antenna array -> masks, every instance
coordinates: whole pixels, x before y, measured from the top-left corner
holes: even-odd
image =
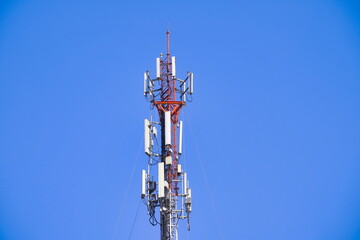
[[[167,30],[167,54],[156,58],[156,78],[152,79],[148,70],[144,74],[144,96],[150,102],[152,110],[156,106],[159,118],[159,122],[153,121],[152,117],[144,120],[144,151],[148,157],[148,166],[147,170],[142,170],[142,183],[141,196],[147,206],[150,223],[154,226],[160,224],[161,240],[178,240],[178,219],[187,219],[188,227],[190,231],[190,224],[189,220],[192,209],[191,190],[186,174],[179,163],[182,153],[182,138],[183,122],[178,120],[181,108],[185,106],[187,101],[191,102],[193,91],[193,73],[187,72],[186,78],[183,80],[177,77],[176,70],[176,60],[174,56],[170,57],[170,34]],[[155,181],[153,173],[155,167],[157,178]],[[156,213],[156,208],[160,209],[158,215]],[[160,128],[160,135],[158,135],[157,128]]]

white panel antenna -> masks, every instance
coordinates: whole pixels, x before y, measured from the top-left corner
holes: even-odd
[[[145,96],[148,90],[148,80],[147,82],[148,78],[148,72],[145,72],[144,75],[144,96]]]
[[[175,56],[173,56],[171,62],[172,60],[172,76],[175,77],[176,77],[176,60]]]
[[[182,154],[182,143],[183,133],[182,135],[183,127],[183,123],[181,120],[179,123],[179,148],[178,153],[181,154]]]
[[[161,73],[160,62],[160,58],[156,58],[156,76],[159,80]]]
[[[188,188],[187,190],[188,194],[185,200],[186,208],[186,212],[190,213],[192,210],[192,206],[191,202],[192,202],[191,192],[191,188]]]
[[[170,155],[168,156],[166,156],[165,159],[165,164],[167,165],[171,165],[172,163],[172,156]]]
[[[165,111],[165,140],[165,145],[171,145],[171,112],[169,111]]]
[[[194,88],[194,84],[193,80],[194,82],[193,73],[189,73],[190,88],[189,91],[190,94],[193,94]]]
[[[181,174],[182,172],[182,168],[181,164],[176,165],[178,166],[178,174]]]
[[[144,170],[142,170],[142,185],[141,194],[141,198],[144,198],[146,195],[146,171]]]
[[[158,196],[159,198],[163,198],[165,195],[164,186],[165,188],[164,177],[164,164],[165,163],[161,162],[159,163],[158,164]]]
[[[184,173],[183,176],[183,195],[185,195],[186,197],[187,193],[187,173]]]
[[[144,122],[144,150],[147,155],[151,155],[150,148],[150,131],[149,127],[150,123],[149,120],[145,119]]]

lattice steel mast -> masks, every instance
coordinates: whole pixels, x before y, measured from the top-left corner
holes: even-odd
[[[179,162],[182,152],[182,132],[183,122],[178,120],[181,108],[185,106],[187,99],[191,100],[193,92],[193,74],[189,72],[184,80],[176,77],[176,64],[175,57],[171,57],[170,52],[170,32],[166,31],[167,52],[165,56],[160,53],[160,58],[156,58],[156,78],[152,80],[148,70],[144,74],[144,94],[147,100],[151,103],[151,107],[158,109],[159,122],[154,122],[151,116],[150,120],[145,119],[144,141],[145,149],[145,153],[149,156],[148,167],[147,171],[142,170],[142,197],[148,208],[148,213],[150,216],[150,224],[155,225],[160,224],[161,240],[171,240],[178,239],[178,219],[188,219],[188,230],[190,230],[189,220],[191,209],[191,191],[187,179],[187,175],[183,170]],[[152,170],[153,166],[157,166],[157,182],[153,181]],[[159,150],[158,141],[158,137],[156,125],[160,126],[161,130],[160,141],[161,145]],[[160,221],[157,220],[156,207],[159,207],[159,213]],[[182,200],[179,208],[179,199]]]

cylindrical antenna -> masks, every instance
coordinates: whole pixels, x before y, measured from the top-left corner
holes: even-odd
[[[168,29],[166,33],[167,39],[167,56],[170,56],[170,33]]]
[[[144,96],[146,96],[147,90],[147,86],[148,88],[147,83],[147,72],[145,72],[144,75]]]

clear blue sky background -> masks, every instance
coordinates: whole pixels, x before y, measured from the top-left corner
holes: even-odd
[[[188,118],[184,116],[186,165],[193,191],[192,231],[187,235],[184,222],[180,224],[180,239],[305,240],[360,239],[360,5],[358,1],[323,0],[273,1],[204,1],[176,0],[130,1],[2,0],[0,4],[0,240],[11,240],[101,240],[128,239],[138,208],[140,193],[140,170],[146,167],[146,158],[142,151],[143,119],[149,116],[149,106],[143,97],[143,71],[155,69],[155,57],[165,50],[165,30],[168,25],[172,33],[172,54],[177,56],[178,74],[191,70],[196,76],[194,101],[186,107]],[[159,239],[159,228],[150,226],[144,205],[140,205],[131,239]]]

